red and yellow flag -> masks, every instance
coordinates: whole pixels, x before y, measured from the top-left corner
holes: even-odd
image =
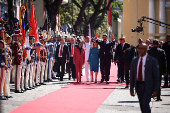
[[[31,14],[30,21],[29,32],[29,36],[30,36],[34,35],[35,41],[35,43],[39,41],[38,36],[38,31],[37,24],[36,13],[33,3],[31,6]],[[40,47],[37,47],[36,52],[37,50],[37,55],[40,56]]]

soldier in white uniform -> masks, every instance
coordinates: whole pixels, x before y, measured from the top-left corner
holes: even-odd
[[[85,72],[87,80],[88,83],[90,80],[90,64],[87,62],[88,60],[90,49],[91,47],[89,41],[89,36],[86,36],[85,39],[85,45],[84,43],[83,47],[85,50]]]

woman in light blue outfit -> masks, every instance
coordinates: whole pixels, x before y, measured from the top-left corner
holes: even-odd
[[[97,76],[99,69],[99,56],[98,58],[99,51],[98,44],[95,40],[93,43],[93,46],[90,50],[88,62],[89,62],[90,66],[91,81],[92,83],[93,81],[93,70],[95,73],[95,83],[97,83]]]

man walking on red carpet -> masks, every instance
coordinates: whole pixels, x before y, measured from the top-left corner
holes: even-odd
[[[101,79],[101,83],[105,80],[107,85],[108,84],[109,84],[110,69],[111,67],[111,60],[113,63],[113,56],[111,52],[111,49],[114,44],[115,46],[114,36],[115,35],[111,34],[112,41],[108,41],[108,39],[107,34],[104,34],[103,37],[103,41],[98,41],[98,43],[100,46],[99,55],[98,55],[100,59],[100,69],[102,77]],[[97,32],[95,37],[97,40],[98,34]]]

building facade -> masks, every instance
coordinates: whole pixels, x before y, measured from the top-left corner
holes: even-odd
[[[126,39],[126,41],[133,45],[137,45],[139,37],[140,39],[141,37],[144,41],[149,38],[149,39],[153,40],[154,39],[158,39],[164,41],[167,34],[170,34],[170,29],[167,29],[158,25],[153,24],[148,22],[144,22],[142,26],[144,27],[144,31],[141,33],[132,32],[131,29],[135,29],[139,25],[137,21],[143,16],[145,16],[165,23],[170,24],[170,0],[123,0],[123,34]]]
[[[8,13],[8,5],[7,0],[0,0],[0,15],[1,19],[4,19],[5,15],[5,13]],[[14,18],[20,19],[19,18],[19,13],[21,4],[21,0],[13,0],[13,4]]]

